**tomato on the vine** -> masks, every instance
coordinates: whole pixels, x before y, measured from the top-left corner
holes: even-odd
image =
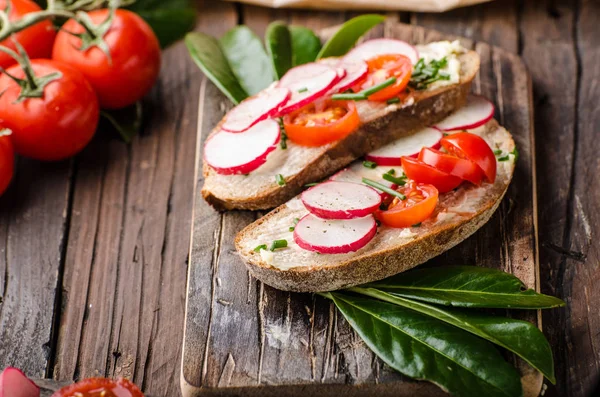
[[[17,50],[16,49],[13,39],[20,43],[26,51],[30,58],[50,58],[55,37],[57,33],[50,20],[44,20],[21,31],[14,34],[12,38],[5,39],[0,44],[13,50]],[[34,1],[28,0],[10,0],[11,9],[8,15],[10,21],[20,20],[25,15],[29,13],[40,11],[41,9]],[[0,52],[0,67],[6,68],[17,63],[13,58],[4,52]],[[7,0],[0,0],[0,9],[6,10],[8,5]]]
[[[137,386],[128,380],[124,379],[113,380],[102,378],[91,378],[79,382],[75,384],[67,386],[55,392],[51,397],[144,397],[142,393]]]
[[[327,100],[323,101],[316,101],[300,109],[283,117],[285,131],[288,139],[299,145],[306,146],[319,146],[336,141],[343,138],[358,128],[360,121],[355,104],[351,101],[338,101]]]
[[[80,37],[76,37],[72,33],[80,34],[85,33],[85,28],[73,19],[68,20],[57,35],[52,54],[53,59],[67,63],[81,71],[90,82],[96,91],[102,108],[117,109],[133,104],[140,99],[150,90],[157,78],[160,70],[160,46],[157,38],[149,25],[139,16],[133,12],[121,9],[115,10],[110,26],[106,32],[102,32],[101,25],[111,16],[108,9],[100,9],[88,13],[89,18],[99,30],[101,37],[96,37],[95,41],[103,41],[108,54],[104,52],[101,45],[91,45],[86,49],[81,47],[85,44]]]
[[[0,196],[4,193],[10,183],[13,176],[14,170],[14,152],[12,144],[10,138],[10,134],[5,130],[0,130]]]
[[[380,55],[367,60],[369,71],[365,80],[353,88],[354,91],[359,91],[367,89],[382,83],[392,77],[396,78],[396,82],[369,96],[368,99],[374,101],[384,101],[397,96],[403,92],[407,87],[411,77],[413,68],[412,62],[408,57],[397,54],[388,54],[386,55]]]
[[[434,186],[427,184],[419,184],[414,181],[410,181],[405,185],[396,190],[405,195],[405,199],[402,200],[396,197],[389,206],[387,210],[381,210],[376,212],[376,218],[386,225],[391,227],[400,228],[409,227],[421,223],[430,217],[433,213],[436,207],[438,200],[438,191]]]
[[[11,139],[17,154],[40,160],[61,160],[72,156],[84,148],[94,135],[99,119],[99,109],[97,97],[91,86],[79,71],[64,63],[42,59],[31,60],[31,64],[37,87],[23,88],[4,73],[0,78],[0,86],[4,90],[0,98],[0,126],[12,130]],[[10,75],[26,82],[25,73],[20,65],[15,65],[7,70]],[[43,79],[54,74],[55,78],[44,86]]]

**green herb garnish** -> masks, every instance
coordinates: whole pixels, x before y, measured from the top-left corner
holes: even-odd
[[[507,161],[511,158],[510,157],[508,154],[504,156],[498,158],[498,161],[501,162]]]
[[[374,169],[378,166],[377,165],[375,162],[369,161],[363,161],[363,166],[367,168]]]
[[[303,93],[308,91],[308,88],[304,87],[300,89],[299,88],[298,93]]]
[[[438,60],[433,60],[426,64],[424,58],[422,58],[415,64],[409,84],[409,86],[417,90],[424,90],[431,84],[437,81],[450,79],[450,75],[439,71],[448,65],[448,58],[444,57]]]
[[[366,100],[367,98],[368,97],[361,93],[341,93],[339,94],[335,94],[331,96],[332,100]]]
[[[286,184],[285,178],[281,174],[277,174],[276,177],[276,181],[279,186],[285,186]]]
[[[254,248],[255,253],[256,252],[260,252],[260,250],[265,250],[267,249],[267,245],[266,244],[262,244]]]
[[[397,79],[396,77],[390,77],[384,81],[374,86],[364,90],[359,93],[361,93],[367,97],[388,87],[396,83]]]
[[[403,177],[396,177],[387,173],[382,175],[382,178],[387,181],[391,182],[399,186],[404,186],[406,183],[406,177],[402,176]]]
[[[497,156],[499,155],[503,153],[504,152],[500,149],[494,150],[493,154]]]
[[[283,239],[279,240],[274,240],[271,245],[270,250],[271,251],[275,251],[275,250],[280,248],[284,248],[288,246],[287,240]]]
[[[400,98],[396,97],[389,99],[385,102],[388,104],[395,104],[400,102]]]
[[[395,175],[396,172],[395,169],[391,169],[387,171],[386,174],[393,175]]]
[[[317,185],[320,184],[316,182],[314,183],[310,183],[303,185],[306,187],[312,187]]]
[[[292,232],[295,230],[295,226],[298,224],[299,220],[299,218],[294,218],[293,222],[293,226],[291,226],[289,227],[289,231]]]
[[[403,194],[380,183],[369,179],[367,178],[362,178],[363,183],[396,197],[400,199],[401,200],[406,200],[406,196]]]
[[[517,161],[519,157],[519,153],[517,147],[515,146],[513,150],[513,151],[509,152],[514,156],[514,160],[515,162]]]

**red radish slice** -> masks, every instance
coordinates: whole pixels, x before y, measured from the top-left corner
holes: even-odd
[[[352,87],[358,82],[366,77],[368,73],[368,65],[363,60],[349,60],[333,58],[326,58],[319,61],[319,63],[323,63],[334,67],[343,68],[345,71],[345,75],[330,91],[332,94],[346,91]]]
[[[368,161],[372,161],[382,166],[394,166],[401,165],[401,156],[407,156],[416,158],[423,147],[429,147],[437,149],[441,146],[440,141],[443,137],[443,133],[437,129],[428,127],[412,135],[401,138],[389,144],[366,155],[365,157]]]
[[[221,130],[207,140],[204,149],[204,159],[217,173],[226,175],[235,174],[246,174],[256,169],[266,162],[269,153],[275,150],[280,139],[280,128],[278,123],[272,119],[268,119],[260,122],[242,133],[232,133]]]
[[[476,128],[488,122],[493,117],[495,109],[493,103],[481,96],[477,95],[470,95],[467,100],[467,104],[440,122],[435,127],[445,131],[464,130]]]
[[[306,250],[326,254],[338,254],[352,252],[356,251],[365,246],[375,236],[377,229],[375,218],[371,215],[365,217],[346,220],[337,220],[323,219],[311,214],[308,214],[300,220],[295,227],[293,237],[297,245]]]
[[[287,102],[291,95],[290,89],[283,87],[279,87],[266,90],[257,95],[242,102],[228,113],[224,122],[221,127],[223,130],[231,132],[243,132],[260,121],[272,117],[278,112],[279,108]]]
[[[419,55],[417,49],[408,43],[400,40],[382,38],[367,41],[359,45],[344,56],[344,60],[357,60],[355,59],[366,61],[377,56],[387,54],[398,54],[406,56],[415,64],[419,61]]]
[[[335,181],[329,181],[317,185],[305,191],[301,196],[301,200],[309,212],[318,217],[325,219],[351,219],[364,217],[376,211],[381,203],[381,196],[377,191],[365,185],[347,182]]]
[[[7,367],[0,375],[0,397],[40,397],[40,388],[32,381],[19,369],[11,367]]]
[[[281,79],[278,86],[288,88],[291,92],[291,97],[288,101],[279,111],[279,115],[284,115],[302,107],[312,102],[326,93],[344,76],[342,71],[324,64],[316,63],[310,63],[290,69]]]

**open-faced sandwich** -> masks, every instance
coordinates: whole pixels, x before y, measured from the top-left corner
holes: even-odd
[[[470,96],[467,105],[432,127],[423,129],[412,135],[400,138],[388,145],[375,151],[323,182],[315,185],[242,230],[236,238],[236,247],[253,275],[266,283],[279,289],[295,291],[329,291],[379,280],[414,267],[447,250],[467,238],[487,221],[499,204],[512,178],[517,153],[511,135],[493,119],[494,107],[490,102],[480,96]]]
[[[377,39],[363,42],[341,58],[325,58],[292,68],[277,82],[231,109],[205,141],[203,170],[205,179],[202,193],[205,199],[218,209],[268,209],[282,204],[302,191],[305,184],[321,180],[366,154],[400,138],[439,122],[453,112],[465,105],[472,80],[479,70],[479,56],[475,52],[466,50],[457,42],[441,41],[415,47],[402,41],[390,39]]]

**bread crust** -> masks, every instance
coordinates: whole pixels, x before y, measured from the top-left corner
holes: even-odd
[[[300,266],[285,270],[274,267],[264,261],[261,256],[248,247],[248,240],[255,240],[258,232],[274,222],[290,209],[287,205],[282,205],[244,229],[235,238],[236,249],[246,264],[251,274],[265,283],[279,289],[298,292],[311,292],[330,291],[379,280],[407,270],[421,264],[455,246],[471,235],[488,221],[500,203],[508,187],[514,171],[513,160],[493,184],[487,184],[480,187],[458,187],[466,191],[478,189],[481,197],[477,199],[477,207],[469,213],[463,213],[451,222],[434,222],[430,225],[423,224],[417,238],[381,249],[368,249],[369,245],[349,257],[323,265],[314,265],[302,262]],[[492,120],[484,127],[489,134],[498,134],[503,144],[503,148],[507,153],[514,149],[514,141],[507,131]]]
[[[330,146],[317,158],[309,162],[297,173],[286,177],[285,186],[278,186],[273,175],[271,185],[253,194],[233,186],[229,189],[223,189],[219,179],[223,177],[217,174],[203,161],[203,171],[205,182],[201,192],[205,200],[217,210],[231,210],[235,209],[252,210],[263,210],[273,208],[289,200],[301,192],[305,184],[319,181],[346,166],[356,159],[403,136],[409,135],[427,126],[440,121],[465,104],[473,80],[479,69],[479,55],[473,51],[469,51],[459,57],[461,64],[461,75],[459,85],[441,87],[435,90],[415,92],[415,104],[386,113],[364,124],[355,132]],[[218,130],[218,125],[211,134]],[[253,178],[252,173],[246,178]]]

